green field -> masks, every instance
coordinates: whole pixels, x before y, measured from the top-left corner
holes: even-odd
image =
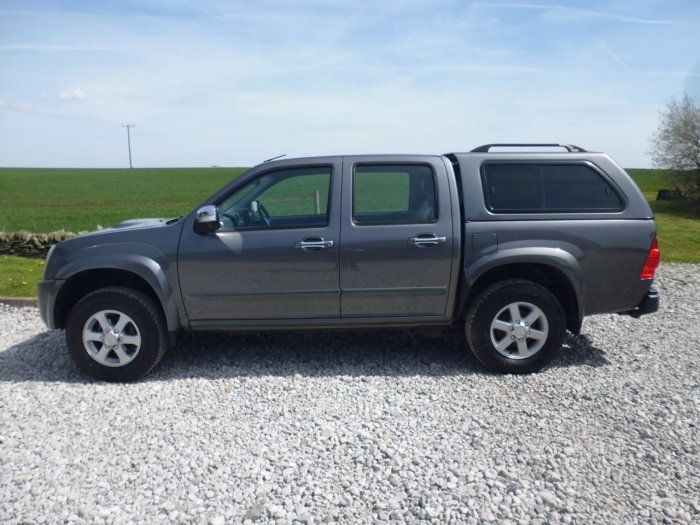
[[[39,259],[20,257],[12,255],[0,255],[0,296],[23,297],[35,296],[37,293],[37,286],[42,278],[44,267],[44,263],[43,259]]]
[[[23,229],[36,232],[47,232],[63,229],[71,231],[94,230],[98,225],[109,226],[126,219],[140,217],[172,217],[185,213],[207,196],[243,172],[246,168],[169,168],[147,169],[31,169],[0,168],[0,230],[15,231]],[[658,224],[662,261],[692,262],[700,263],[700,210],[683,202],[658,202],[654,200],[659,189],[673,186],[661,170],[631,169],[629,172],[637,182],[651,204]],[[36,285],[41,277],[43,264],[40,260],[5,255],[0,257],[0,295],[29,296],[36,294]],[[313,198],[310,192],[307,203],[294,204],[311,208]],[[322,203],[327,194],[322,193]]]
[[[649,202],[654,213],[657,222],[659,243],[662,255],[662,261],[671,262],[685,262],[700,263],[700,207],[692,206],[685,202],[669,201],[655,201],[659,189],[670,188],[674,185],[669,179],[667,173],[661,170],[639,169],[631,169],[627,172],[633,177]]]
[[[626,170],[639,186],[643,192],[648,201],[653,202],[656,198],[657,192],[662,189],[672,187],[672,182],[669,178],[668,172],[663,170],[647,169],[630,169]]]
[[[243,172],[246,168],[174,168],[140,169],[28,169],[0,168],[0,230],[11,231],[26,230],[36,232],[48,232],[64,229],[70,231],[95,230],[98,225],[106,227],[130,218],[147,217],[174,217],[187,212],[200,201]]]

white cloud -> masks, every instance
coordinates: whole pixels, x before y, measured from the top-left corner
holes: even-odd
[[[32,111],[32,105],[28,103],[24,102],[17,102],[7,101],[3,99],[0,99],[0,109],[5,109],[17,111]]]
[[[556,4],[524,3],[498,3],[478,2],[475,4],[483,7],[500,8],[528,9],[533,10],[556,11],[582,17],[589,17],[602,18],[621,22],[656,25],[684,25],[688,24],[693,25],[688,22],[669,19],[653,18],[641,18],[639,17],[581,8],[576,7],[564,6]]]
[[[82,99],[87,97],[87,93],[83,90],[79,88],[74,88],[76,89],[72,89],[60,92],[58,95],[59,98],[65,100],[69,100]]]
[[[1,9],[0,54],[0,165],[24,165],[31,163],[72,166],[111,166],[124,164],[124,122],[137,122],[139,165],[246,165],[281,152],[296,156],[319,154],[464,150],[485,142],[562,140],[605,150],[626,166],[644,166],[646,145],[664,101],[683,88],[697,93],[700,80],[697,58],[686,51],[700,46],[697,2],[664,4],[655,1],[610,0],[560,6],[555,0],[442,0],[342,0],[328,4],[326,0],[261,0],[255,3],[223,2],[219,0],[176,0],[177,10],[161,0],[137,4],[100,4],[100,8],[59,8],[28,14]],[[301,38],[300,28],[314,27]]]
[[[631,71],[630,69],[624,61],[607,46],[601,41],[599,41],[600,46],[619,64],[627,71]]]
[[[17,43],[13,44],[6,44],[0,45],[0,51],[56,51],[79,52],[91,52],[108,51],[124,49],[116,46],[89,46],[73,45],[51,44],[32,44]]]

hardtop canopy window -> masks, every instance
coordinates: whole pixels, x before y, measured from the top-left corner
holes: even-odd
[[[565,213],[584,212],[612,212],[621,211],[624,207],[624,202],[618,193],[604,177],[590,166],[582,163],[501,163],[491,162],[484,165],[482,171],[482,180],[486,204],[489,210],[498,213],[540,213],[561,212]]]
[[[435,179],[432,167],[421,164],[360,164],[355,167],[353,187],[353,220],[357,225],[431,223],[437,219],[437,201]]]

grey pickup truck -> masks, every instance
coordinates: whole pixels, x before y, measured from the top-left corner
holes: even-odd
[[[655,222],[650,208],[632,178],[605,154],[588,152],[576,146],[491,144],[463,153],[440,155],[359,155],[275,160],[255,166],[180,218],[128,220],[113,227],[62,242],[50,250],[40,291],[40,314],[50,329],[64,329],[70,353],[85,372],[99,379],[122,381],[137,379],[153,369],[182,330],[238,330],[396,328],[463,330],[469,347],[480,362],[494,372],[525,373],[540,370],[559,352],[566,330],[578,335],[585,315],[616,312],[637,316],[658,310],[658,295],[652,285],[659,258]]]

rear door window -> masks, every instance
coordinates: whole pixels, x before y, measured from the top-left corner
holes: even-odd
[[[574,163],[493,163],[485,163],[482,172],[482,179],[486,204],[490,211],[498,213],[599,212],[614,212],[624,209],[624,203],[618,192],[601,174],[586,164]]]
[[[384,224],[402,224],[434,222],[437,218],[437,199],[434,173],[430,166],[415,164],[379,164],[375,165],[361,164],[356,166],[354,171],[353,204],[353,221],[359,225]]]

